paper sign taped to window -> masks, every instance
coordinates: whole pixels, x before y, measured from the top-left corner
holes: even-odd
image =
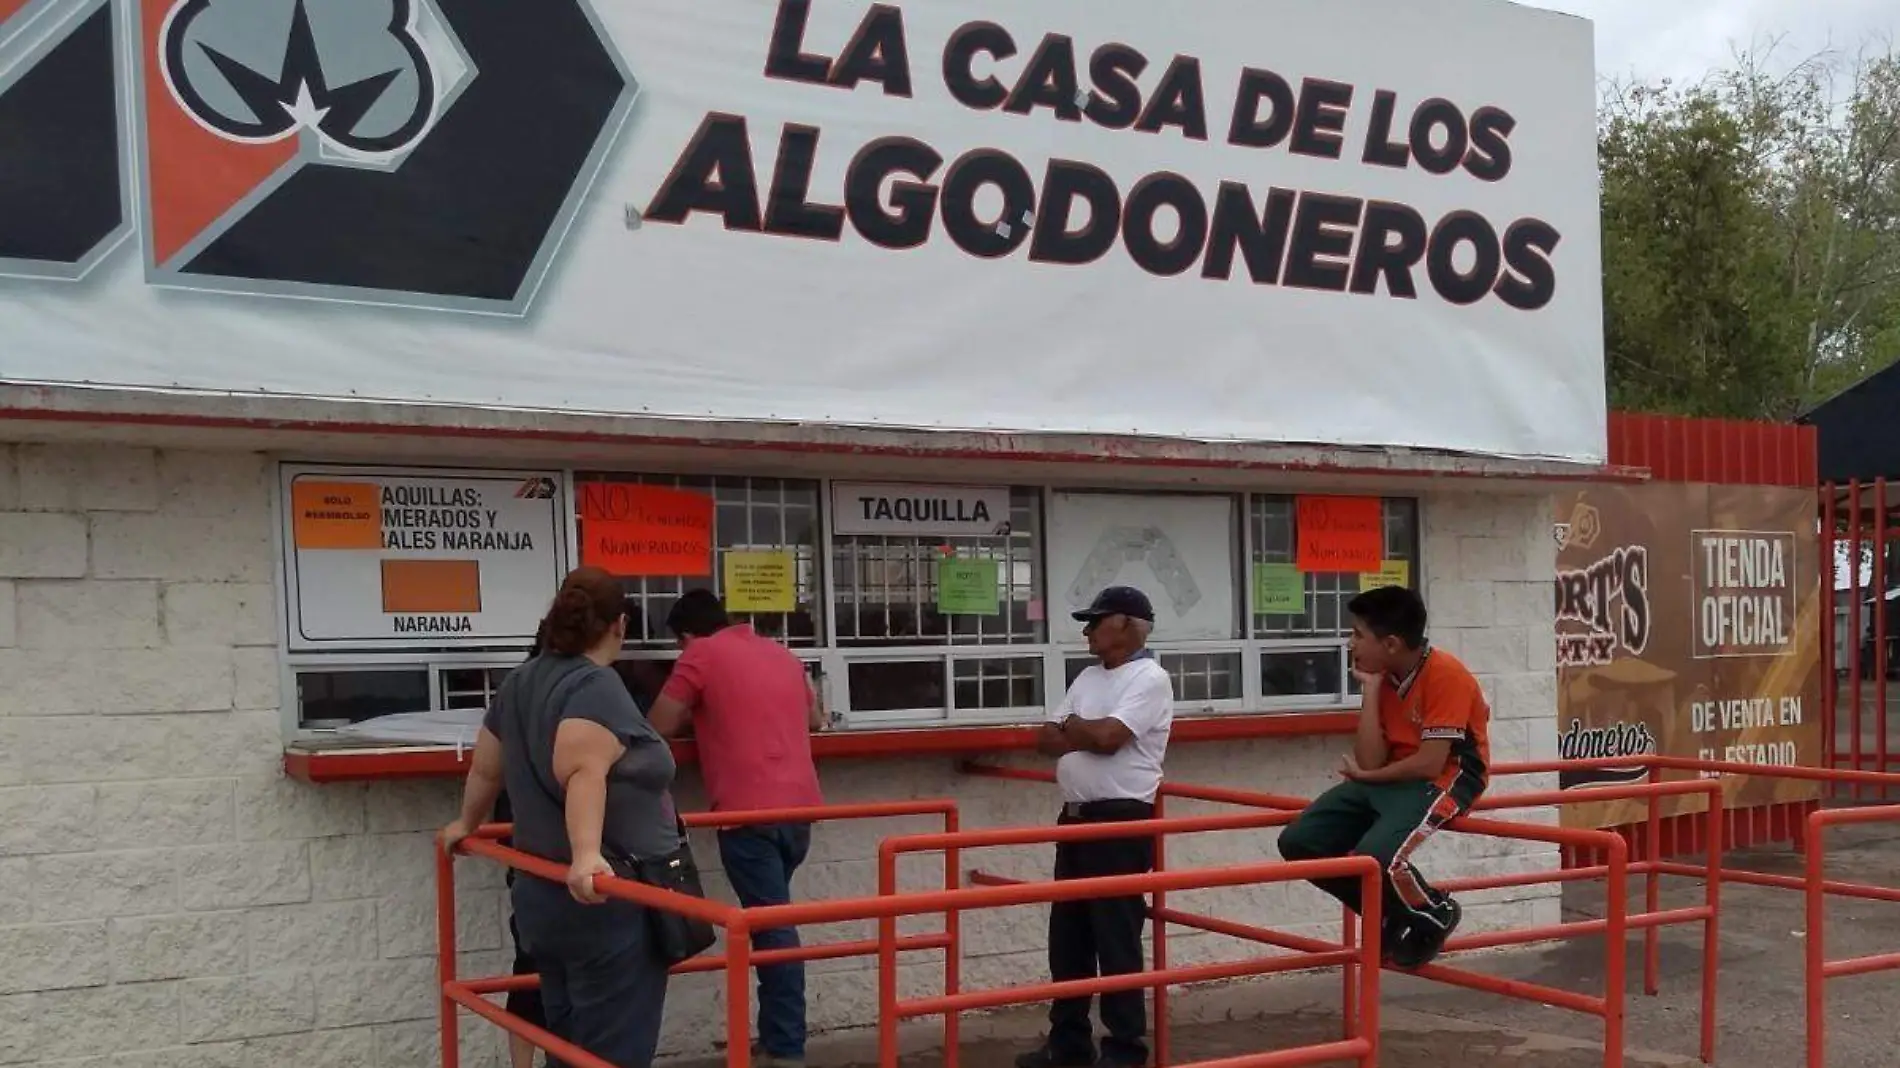
[[[1377,497],[1300,496],[1296,503],[1297,548],[1296,565],[1300,571],[1310,573],[1360,573],[1378,571],[1384,559],[1384,531],[1382,501]]]
[[[1256,614],[1277,615],[1303,615],[1305,611],[1305,578],[1295,565],[1284,563],[1256,563],[1253,568],[1254,598],[1253,610]]]
[[[946,615],[964,615],[995,616],[1000,614],[1000,591],[999,562],[991,559],[968,559],[946,558],[939,561],[937,571],[938,587],[937,606],[940,613]]]
[[[787,551],[728,551],[722,557],[722,590],[726,608],[732,613],[789,613],[796,609],[795,555]]]
[[[1378,570],[1362,573],[1360,577],[1360,588],[1362,592],[1387,586],[1410,587],[1410,566],[1408,561],[1400,560],[1387,560],[1382,562]]]
[[[581,558],[583,565],[599,567],[622,577],[708,577],[712,572],[714,501],[706,494],[663,487],[624,483],[585,483],[578,488],[581,501]]]

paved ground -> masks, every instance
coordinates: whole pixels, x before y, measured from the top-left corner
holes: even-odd
[[[1387,975],[1381,1068],[1595,1068],[1603,1064],[1600,1022],[1570,1012],[1458,990],[1408,977]],[[1794,1068],[1805,1063],[1803,958],[1806,929],[1799,893],[1738,887],[1724,893],[1717,1063],[1745,1068]],[[1253,1053],[1329,1039],[1338,1034],[1336,975],[1231,984],[1176,994],[1175,1063]],[[1631,941],[1626,1064],[1633,1068],[1694,1065],[1698,1038],[1700,931],[1683,928],[1664,933],[1661,996],[1642,997],[1640,940]],[[1888,1068],[1900,1062],[1900,972],[1833,980],[1828,989],[1829,1068]],[[1586,992],[1601,990],[1603,944],[1599,937],[1539,950],[1486,954],[1461,961],[1474,969]],[[1835,831],[1829,840],[1830,876],[1900,887],[1900,824]],[[1900,904],[1837,901],[1829,910],[1828,954],[1838,956],[1900,950]],[[1035,1011],[1014,1011],[973,1019],[967,1024],[961,1064],[974,1068],[1006,1068],[1015,1052],[1034,1042],[1043,1021]],[[863,1033],[816,1038],[809,1053],[812,1065],[826,1068],[872,1064],[874,1047]],[[1731,855],[1731,866],[1799,875],[1801,860],[1783,849]],[[927,1027],[905,1032],[906,1068],[933,1068],[941,1063]],[[1579,886],[1565,900],[1567,919],[1601,915],[1601,891]],[[1667,880],[1664,908],[1699,904],[1702,886],[1686,880]]]

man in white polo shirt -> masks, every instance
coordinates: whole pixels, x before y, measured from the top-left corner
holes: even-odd
[[[1152,818],[1173,714],[1172,680],[1145,645],[1155,618],[1149,598],[1132,587],[1109,587],[1073,618],[1083,623],[1090,653],[1100,661],[1084,670],[1040,731],[1038,749],[1058,759],[1057,773],[1064,801],[1058,824],[1129,821]],[[1048,935],[1051,979],[1060,981],[1135,973],[1145,968],[1141,937],[1146,915],[1145,897],[1134,896],[1052,903]],[[1136,990],[1099,996],[1105,1035],[1097,1058],[1088,996],[1058,999],[1051,1006],[1049,1035],[1043,1045],[1016,1058],[1017,1068],[1136,1068],[1147,1063],[1145,991]],[[1150,836],[1057,844],[1054,875],[1057,880],[1148,872],[1153,867],[1154,849]]]

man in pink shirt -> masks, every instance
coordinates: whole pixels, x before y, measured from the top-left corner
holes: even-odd
[[[822,804],[809,734],[822,727],[819,702],[802,662],[781,644],[757,634],[749,624],[732,624],[720,600],[708,590],[692,590],[675,603],[666,621],[683,650],[649,715],[650,724],[663,736],[673,736],[692,725],[702,774],[713,811],[773,809]],[[717,832],[723,868],[741,904],[748,907],[790,903],[790,880],[810,848],[809,822],[747,826]],[[759,1068],[795,1068],[804,1064],[806,1033],[804,965],[793,963],[758,967],[759,1039],[753,1058]],[[755,950],[790,948],[800,944],[795,928],[754,931],[751,941]]]

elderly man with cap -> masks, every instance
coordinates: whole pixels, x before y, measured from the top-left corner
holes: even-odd
[[[1174,699],[1171,679],[1146,645],[1154,620],[1152,604],[1142,592],[1127,586],[1104,589],[1088,608],[1074,613],[1098,662],[1082,671],[1041,729],[1038,749],[1059,759],[1056,771],[1064,800],[1059,825],[1152,819],[1172,720]],[[1147,915],[1143,896],[1130,896],[1052,903],[1048,939],[1051,979],[1059,981],[1135,973],[1144,969],[1142,930]],[[1050,1032],[1043,1045],[1016,1058],[1017,1068],[1137,1068],[1147,1062],[1145,992],[1138,990],[1100,995],[1104,1038],[1097,1058],[1088,996],[1057,999],[1050,1008]],[[1153,869],[1154,847],[1150,836],[1057,843],[1053,876],[1057,880],[1143,873]]]

